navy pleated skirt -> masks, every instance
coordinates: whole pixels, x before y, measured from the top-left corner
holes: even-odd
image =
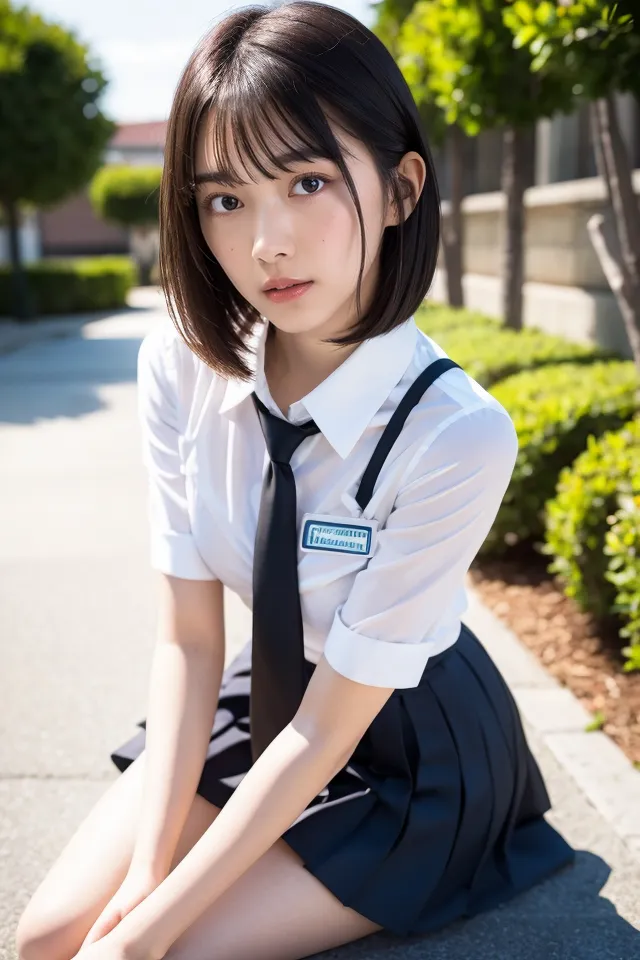
[[[515,701],[500,672],[476,636],[464,625],[454,646],[429,659],[418,687],[395,690],[366,732],[349,761],[282,836],[302,858],[306,868],[342,902],[398,936],[432,932],[461,917],[468,917],[496,906],[540,882],[575,859],[575,851],[544,817],[551,804],[539,767],[528,746]],[[251,765],[249,710],[251,674],[251,645],[250,641],[224,671],[216,717],[197,793],[222,808]],[[145,749],[145,720],[141,720],[140,731],[110,755],[121,772]],[[308,662],[309,677],[316,667]]]

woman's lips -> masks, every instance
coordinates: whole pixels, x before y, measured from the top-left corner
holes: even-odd
[[[296,284],[292,286],[280,289],[273,289],[265,291],[265,295],[272,301],[277,303],[299,298],[304,295],[314,282],[310,281],[305,283]]]

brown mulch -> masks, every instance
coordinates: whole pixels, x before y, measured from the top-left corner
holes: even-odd
[[[558,581],[545,571],[549,559],[534,553],[525,556],[498,560],[476,559],[470,571],[472,583],[485,604],[510,627],[558,681],[569,688],[591,714],[601,713],[604,717],[602,728],[636,766],[640,768],[640,671],[626,673],[621,669],[624,659],[619,649],[626,644],[617,637],[614,625],[597,622],[592,616],[581,611],[574,600],[564,595]]]

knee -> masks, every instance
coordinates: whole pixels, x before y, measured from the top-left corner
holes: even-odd
[[[30,911],[26,910],[20,918],[15,935],[15,945],[17,960],[67,960],[75,954],[79,948],[79,944],[74,945],[73,932],[63,926],[33,915]]]

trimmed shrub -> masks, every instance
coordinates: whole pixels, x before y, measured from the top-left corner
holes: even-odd
[[[479,312],[461,308],[454,308],[444,305],[427,302],[416,311],[415,317],[416,323],[422,331],[436,340],[439,332],[471,327],[477,327],[488,328],[492,330],[501,330],[501,324],[499,320]]]
[[[110,222],[126,226],[157,224],[159,216],[159,193],[163,166],[155,165],[106,164],[96,173],[89,186],[90,201],[97,215]]]
[[[624,622],[619,635],[629,641],[629,646],[623,647],[622,653],[628,658],[623,668],[625,671],[640,670],[640,495],[620,497],[621,506],[614,516],[614,523],[605,535],[604,554],[610,558],[605,576],[613,585],[616,591],[613,607],[613,612],[618,614]]]
[[[589,437],[586,448],[560,475],[556,495],[548,502],[546,510],[546,532],[543,552],[553,557],[548,570],[563,578],[565,594],[575,598],[581,608],[602,617],[611,611],[615,598],[615,588],[606,574],[608,564],[604,549],[606,536],[619,506],[618,496],[640,494],[640,420],[632,420],[619,429],[606,432],[598,438]]]
[[[520,542],[541,540],[545,530],[545,502],[554,496],[561,469],[570,465],[585,448],[590,435],[599,436],[608,430],[620,428],[640,407],[638,371],[632,361],[606,361],[587,365],[572,363],[552,365],[541,369],[519,373],[494,386],[490,391],[512,416],[518,436],[519,450],[512,478],[493,526],[482,548],[482,552],[500,552]]]
[[[521,371],[563,362],[585,363],[614,358],[614,354],[594,346],[573,342],[530,328],[519,331],[502,328],[495,329],[489,325],[476,324],[447,330],[434,331],[433,339],[471,376],[486,388],[501,380]]]
[[[549,569],[563,577],[566,595],[573,596],[582,608],[601,616],[610,612],[621,620],[620,637],[630,642],[621,650],[627,659],[623,669],[627,671],[640,669],[640,420],[628,422],[621,430],[604,434],[599,440],[591,440],[588,447],[562,475],[557,496],[548,505],[546,552],[554,557]]]
[[[101,256],[88,258],[48,259],[25,265],[29,294],[35,315],[68,313],[125,307],[127,293],[137,281],[137,271],[131,259],[125,256]],[[11,308],[11,277],[9,267],[4,265],[0,267],[0,315],[9,315]]]

